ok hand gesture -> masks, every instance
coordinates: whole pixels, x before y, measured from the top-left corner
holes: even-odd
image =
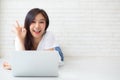
[[[16,21],[16,25],[14,26],[13,31],[18,39],[22,40],[23,41],[24,41],[26,34],[27,30],[23,27],[19,25],[18,21]]]

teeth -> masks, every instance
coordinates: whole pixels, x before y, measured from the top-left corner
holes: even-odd
[[[40,32],[40,30],[33,30],[36,32]]]

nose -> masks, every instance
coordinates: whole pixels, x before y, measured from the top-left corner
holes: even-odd
[[[35,28],[38,28],[39,27],[39,23],[38,22],[35,24]]]

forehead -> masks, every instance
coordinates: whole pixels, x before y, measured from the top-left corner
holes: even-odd
[[[40,13],[36,15],[34,20],[45,20],[45,17]]]

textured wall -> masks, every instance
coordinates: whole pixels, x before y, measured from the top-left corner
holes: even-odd
[[[120,52],[120,0],[16,0],[1,0],[0,3],[0,50],[2,55],[8,54],[10,50],[14,50],[14,34],[11,33],[11,30],[15,21],[17,19],[22,26],[24,23],[24,19],[27,12],[32,8],[36,7],[45,9],[48,14],[50,18],[50,25],[48,30],[52,31],[55,34],[56,38],[60,44],[63,51],[66,56],[77,56],[87,54],[87,55],[112,54],[119,54]]]

